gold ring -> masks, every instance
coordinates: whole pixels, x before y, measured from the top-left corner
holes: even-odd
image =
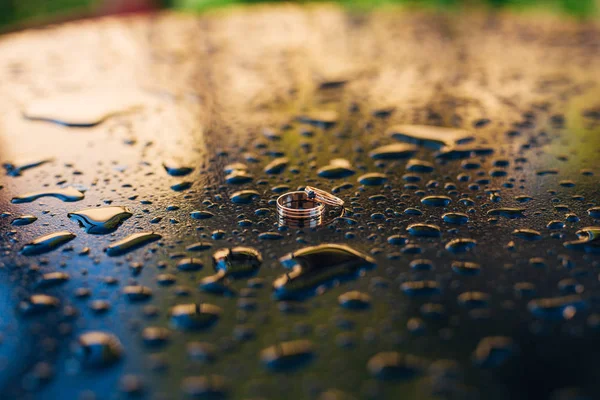
[[[336,207],[340,207],[344,205],[344,201],[337,197],[323,190],[310,186],[306,186],[304,191],[310,199],[314,199],[321,203]]]
[[[305,191],[296,191],[283,194],[277,198],[277,212],[279,217],[287,219],[320,219],[325,208],[324,204],[311,197],[310,199]]]

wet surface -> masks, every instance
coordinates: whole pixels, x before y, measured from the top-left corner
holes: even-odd
[[[8,35],[0,39],[0,161],[6,171],[0,178],[0,334],[0,392],[3,398],[118,398],[136,395],[148,398],[383,399],[571,399],[600,397],[600,286],[598,282],[600,223],[600,87],[600,38],[597,26],[543,18],[441,15],[393,12],[359,16],[326,7],[303,9],[289,6],[193,17],[167,14],[83,22]],[[345,201],[345,212],[327,206],[320,226],[291,226],[277,219],[275,198],[308,185],[330,191]]]

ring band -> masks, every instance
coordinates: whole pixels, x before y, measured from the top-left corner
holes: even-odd
[[[313,198],[309,198],[305,191],[296,191],[283,194],[277,198],[277,212],[280,217],[291,219],[308,219],[321,218],[325,207],[323,203],[319,202]]]
[[[344,205],[344,201],[337,197],[323,190],[310,186],[306,186],[304,191],[310,199],[314,199],[323,204],[324,204],[336,207],[340,207]]]

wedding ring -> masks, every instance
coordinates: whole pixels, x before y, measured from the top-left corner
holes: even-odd
[[[326,206],[314,198],[310,198],[305,191],[296,191],[294,192],[289,192],[278,197],[276,202],[277,204],[277,212],[280,217],[288,219],[320,219]]]
[[[344,205],[344,201],[337,197],[323,190],[310,186],[306,186],[304,191],[310,199],[314,199],[323,204],[324,204],[336,207],[340,207]]]

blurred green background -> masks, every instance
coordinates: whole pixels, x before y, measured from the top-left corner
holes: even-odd
[[[165,8],[170,8],[193,11],[202,11],[213,8],[239,4],[260,3],[266,2],[261,0],[0,0],[0,29],[8,30],[34,26],[59,21],[102,15],[137,12],[143,12]],[[600,0],[340,0],[334,1],[352,8],[364,9],[393,4],[400,4],[418,7],[430,7],[457,11],[468,9],[486,8],[491,9],[531,10],[539,12],[547,12],[558,13],[579,18],[594,18],[598,16],[600,8]],[[287,2],[301,3],[324,2],[323,0],[288,0]],[[283,1],[271,1],[271,3],[280,3]]]

